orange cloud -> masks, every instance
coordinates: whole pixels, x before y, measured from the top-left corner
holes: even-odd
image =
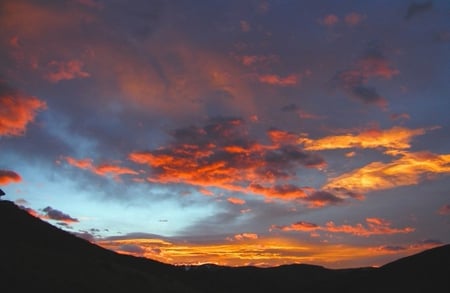
[[[406,149],[410,148],[410,143],[413,137],[425,134],[426,129],[422,128],[414,129],[410,129],[396,126],[390,129],[383,130],[375,129],[371,129],[363,131],[357,134],[351,134],[332,136],[321,138],[316,140],[302,137],[298,139],[299,143],[304,145],[305,150],[328,150],[335,149],[358,148],[374,148],[397,149]]]
[[[259,236],[252,238],[245,238],[245,241],[222,241],[195,243],[179,240],[166,240],[155,238],[148,239],[142,238],[131,238],[96,240],[96,244],[114,251],[148,258],[176,265],[198,265],[208,263],[230,266],[243,266],[252,265],[262,267],[271,267],[286,264],[300,263],[321,265],[330,268],[340,268],[373,266],[383,264],[405,255],[420,251],[424,247],[409,245],[405,245],[403,250],[392,250],[382,249],[378,246],[360,246],[345,244],[319,243],[311,243],[280,237],[269,237]],[[123,249],[131,245],[138,249]],[[384,263],[380,263],[380,259],[386,259]]]
[[[258,80],[262,83],[266,83],[266,84],[285,87],[286,86],[294,86],[298,84],[300,80],[300,76],[297,74],[293,74],[283,77],[273,74],[268,74],[266,75],[262,75],[258,76]]]
[[[11,95],[8,94],[0,96],[0,136],[19,136],[24,134],[28,124],[34,121],[38,111],[46,109],[46,103],[34,97],[24,97],[16,95]]]
[[[285,144],[294,143],[298,140],[298,135],[294,134],[294,133],[281,130],[277,129],[271,129],[267,131],[267,135],[268,135],[271,141],[277,144]]]
[[[294,185],[276,185],[268,187],[265,187],[259,184],[250,184],[250,190],[255,193],[262,195],[268,198],[275,198],[285,200],[295,200],[305,198],[308,196],[303,189]]]
[[[9,170],[0,170],[0,184],[5,185],[12,183],[17,183],[22,181],[22,179],[20,175],[13,171]]]
[[[138,175],[139,173],[131,168],[123,167],[115,164],[105,163],[97,165],[93,165],[92,159],[87,158],[78,160],[74,158],[70,157],[65,157],[65,159],[68,164],[81,169],[90,170],[91,172],[100,176],[105,176],[112,175],[115,179],[119,179],[120,175],[126,175],[124,174],[133,175]]]
[[[445,154],[441,155],[428,152],[416,152],[412,153],[404,152],[392,152],[402,157],[388,163],[378,162],[373,162],[361,168],[328,180],[327,184],[323,188],[327,190],[337,190],[341,189],[350,190],[356,192],[364,193],[376,190],[390,189],[401,186],[413,185],[417,184],[425,178],[440,174],[450,174],[450,154]]]
[[[275,229],[279,229],[283,231],[298,231],[302,232],[325,231],[329,233],[340,233],[351,234],[357,236],[361,236],[368,237],[374,235],[385,235],[403,233],[412,233],[415,229],[410,227],[400,228],[392,228],[391,223],[383,219],[377,218],[366,218],[366,225],[361,224],[351,225],[336,225],[331,221],[327,222],[325,226],[320,226],[313,223],[306,222],[300,221],[287,226],[278,226],[272,225],[271,230]]]
[[[228,199],[227,197],[227,201],[235,205],[242,205],[246,203],[246,201],[242,199],[233,197],[229,197]]]
[[[299,199],[305,196],[304,192],[298,187],[291,184],[283,184],[273,185],[277,179],[287,181],[296,177],[294,169],[301,166],[309,168],[321,168],[326,165],[323,159],[316,154],[304,151],[293,143],[262,145],[250,140],[243,120],[231,118],[219,118],[213,120],[204,127],[188,127],[176,130],[173,135],[174,141],[168,145],[152,151],[136,151],[129,154],[129,159],[133,162],[146,165],[152,169],[148,178],[149,182],[170,183],[183,183],[201,187],[214,187],[232,191],[251,193],[268,197],[285,200]]]
[[[71,165],[81,169],[89,169],[93,168],[92,160],[88,158],[82,159],[77,160],[77,159],[70,157],[65,157],[66,161]]]
[[[90,76],[90,74],[82,69],[84,65],[84,63],[78,60],[71,60],[66,62],[55,61],[51,61],[48,65],[50,73],[46,74],[45,78],[54,83],[56,83],[62,80],[69,80],[77,78],[86,78]]]

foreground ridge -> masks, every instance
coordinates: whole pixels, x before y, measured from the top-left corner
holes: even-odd
[[[426,292],[438,288],[445,288],[445,292],[449,290],[448,272],[450,268],[450,244],[444,245],[388,263],[378,268],[331,269],[314,265],[286,265],[269,268],[245,267],[230,267],[206,265],[198,266],[175,266],[143,258],[115,253],[77,237],[31,215],[10,201],[0,201],[0,227],[3,239],[0,243],[0,292],[23,292],[27,290],[44,290],[48,292],[256,292],[281,292],[285,290],[293,290],[301,292]]]

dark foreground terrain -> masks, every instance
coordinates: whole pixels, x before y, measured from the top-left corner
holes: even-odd
[[[272,268],[241,267],[235,268],[206,265],[187,269],[146,259],[123,255],[101,248],[32,216],[10,201],[0,201],[0,292],[118,292],[278,292],[450,292],[450,245],[443,245],[387,264],[379,268],[363,268],[335,270],[309,265],[290,265]]]

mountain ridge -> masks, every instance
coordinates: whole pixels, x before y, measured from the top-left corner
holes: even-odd
[[[0,230],[3,236],[0,242],[0,292],[22,292],[26,290],[44,290],[48,292],[131,292],[136,291],[165,292],[245,292],[252,291],[269,292],[295,289],[299,292],[327,292],[331,290],[335,292],[396,292],[400,291],[423,292],[432,288],[449,288],[448,273],[450,266],[450,245],[447,244],[390,262],[378,268],[364,268],[331,269],[321,266],[306,264],[296,264],[265,268],[253,267],[232,267],[211,265],[191,266],[176,266],[144,258],[121,254],[108,250],[56,227],[30,214],[12,202],[0,200]]]

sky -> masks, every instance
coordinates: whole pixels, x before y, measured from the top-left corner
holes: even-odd
[[[110,250],[178,265],[211,263],[233,266],[252,265],[266,267],[297,263],[317,264],[330,268],[377,266],[450,241],[450,1],[368,1],[218,0],[204,1],[182,0],[4,0],[0,5],[0,186],[9,200],[49,223]]]

